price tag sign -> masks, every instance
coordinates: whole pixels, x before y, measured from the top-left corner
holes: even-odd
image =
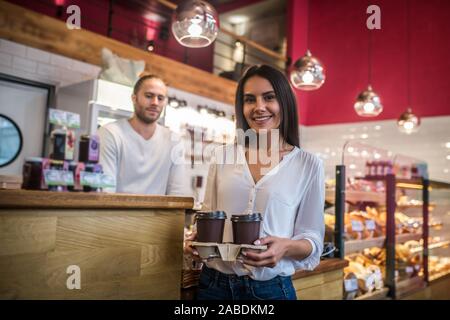
[[[74,176],[72,172],[70,171],[62,171],[61,174],[62,174],[62,178],[64,182],[64,185],[69,186],[73,186],[74,184]]]
[[[371,231],[376,229],[376,225],[374,220],[370,219],[371,220],[367,220],[365,221],[366,229],[370,231]]]
[[[344,287],[346,292],[350,292],[358,290],[358,282],[356,278],[351,278],[353,279],[345,279],[344,282]]]
[[[45,182],[48,186],[63,185],[65,184],[64,179],[62,174],[63,172],[59,170],[51,169],[46,169],[42,172],[44,172],[44,180]]]
[[[362,232],[364,229],[363,223],[361,221],[355,220],[351,220],[352,230],[352,231],[357,232]]]
[[[81,171],[80,174],[80,185],[85,186],[89,186],[95,188],[97,188],[101,186],[101,174],[92,172]]]
[[[66,126],[67,123],[66,114],[64,111],[56,109],[50,108],[49,111],[49,122],[52,124],[63,126]]]
[[[67,112],[66,113],[66,121],[67,127],[74,128],[80,128],[80,115],[75,113]]]

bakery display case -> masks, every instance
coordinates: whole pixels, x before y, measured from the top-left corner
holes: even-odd
[[[428,274],[427,279],[430,284],[434,282],[439,281],[446,277],[450,279],[450,184],[431,180],[429,182],[429,193],[430,201],[429,205],[428,232]],[[408,206],[408,211],[415,211],[415,200],[417,195],[422,190],[418,189],[409,189],[407,193],[402,196],[402,201],[397,203],[402,206],[406,202]],[[422,244],[419,244],[415,250],[423,250]],[[412,185],[414,187],[421,187]]]
[[[335,188],[327,188],[327,201],[334,202],[334,215],[329,212],[325,215],[327,230],[333,230],[338,256],[347,260],[349,264],[344,270],[344,299],[382,299],[387,297],[388,289],[385,285],[386,263],[386,252],[385,248],[386,238],[386,192],[382,177],[392,169],[391,153],[386,150],[379,149],[353,141],[345,143],[342,154],[342,164],[336,167],[336,173]]]
[[[342,164],[336,167],[335,188],[327,188],[327,201],[334,203],[334,214],[326,211],[325,216],[328,233],[333,232],[338,256],[349,261],[344,277],[344,299],[368,299],[399,298],[416,289],[424,286],[428,267],[425,255],[427,244],[424,238],[423,224],[428,218],[424,205],[424,194],[416,195],[409,204],[415,210],[414,215],[404,211],[402,206],[397,206],[397,200],[401,203],[407,199],[403,196],[409,192],[402,183],[413,181],[421,185],[426,181],[422,176],[426,166],[422,163],[416,161],[406,169],[406,165],[400,165],[400,158],[388,151],[353,141],[345,144],[342,157]]]
[[[430,241],[428,228],[430,217],[429,213],[433,209],[430,205],[429,197],[427,164],[423,161],[399,154],[396,154],[393,159],[394,177],[395,184],[392,185],[391,197],[395,208],[395,233],[393,242],[395,245],[395,259],[392,263],[394,270],[394,276],[391,280],[392,296],[398,299],[403,298],[425,287],[428,280],[428,253]]]

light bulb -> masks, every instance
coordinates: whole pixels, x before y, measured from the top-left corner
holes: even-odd
[[[202,27],[199,25],[195,23],[192,23],[188,28],[188,32],[191,36],[196,37],[200,36],[202,33]]]
[[[403,126],[404,126],[405,130],[408,130],[409,131],[413,129],[414,128],[414,124],[413,123],[408,121],[409,122],[405,122]]]
[[[370,102],[366,103],[365,103],[363,107],[365,112],[373,112],[375,108],[374,104]]]
[[[310,72],[309,71],[305,72],[302,76],[302,79],[305,84],[311,84],[313,82],[314,78],[313,74]]]

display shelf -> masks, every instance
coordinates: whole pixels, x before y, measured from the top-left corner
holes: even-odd
[[[383,236],[369,239],[357,240],[350,240],[345,242],[345,254],[349,254],[361,251],[366,248],[377,247],[384,247],[386,238],[387,237]],[[411,233],[407,234],[402,234],[396,235],[396,243],[403,243],[412,240],[419,240],[423,237],[421,233]]]
[[[405,234],[400,234],[396,235],[396,243],[402,243],[412,240],[420,241],[418,240],[422,239],[422,233],[403,233]]]
[[[440,242],[434,243],[429,245],[428,248],[429,250],[438,248],[442,248],[450,245],[450,241],[442,241]],[[423,247],[419,247],[417,248],[411,249],[411,253],[423,252]]]
[[[386,201],[386,197],[385,193],[367,191],[345,190],[345,198],[346,202],[355,203],[362,202],[366,202],[383,203]],[[326,201],[335,204],[335,189],[330,189],[326,191]]]
[[[363,250],[364,249],[374,247],[384,247],[386,237],[382,236],[383,237],[371,238],[373,239],[354,240],[350,240],[345,242],[345,253],[348,254],[355,253]]]
[[[397,203],[396,208],[400,210],[411,209],[421,209],[423,205],[421,204],[414,204],[406,205],[398,204]],[[428,207],[429,207],[429,211],[432,211],[436,206],[436,204],[432,203],[430,203]]]
[[[383,289],[372,291],[374,292],[368,293],[367,293],[356,298],[353,300],[383,300],[389,298],[387,297],[389,290],[388,288],[381,288]]]
[[[437,222],[430,222],[428,225],[429,227],[434,228],[437,230],[440,230],[443,226],[443,222],[439,222],[441,221]]]
[[[396,178],[396,183],[398,187],[398,184],[409,184],[418,186],[418,187],[422,188],[422,180],[420,179],[410,179]]]
[[[447,271],[446,271],[434,274],[429,276],[429,281],[432,282],[434,281],[443,279],[445,277],[450,277],[450,270],[449,270]]]
[[[415,276],[407,279],[401,280],[396,282],[396,293],[395,297],[398,299],[404,297],[417,291],[425,288],[426,287],[426,283],[423,278],[419,276]]]

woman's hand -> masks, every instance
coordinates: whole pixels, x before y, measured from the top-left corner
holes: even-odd
[[[278,262],[285,256],[292,241],[291,239],[268,236],[269,237],[262,238],[256,241],[255,244],[262,245],[268,245],[268,250],[258,253],[246,250],[241,253],[245,256],[243,263],[249,265],[257,267],[275,267]]]
[[[184,243],[184,253],[192,256],[193,259],[198,262],[201,262],[202,260],[199,256],[198,252],[197,251],[193,246],[192,248],[192,242],[195,241],[195,240],[197,236],[197,232],[196,231],[192,231],[194,232],[186,233]]]

